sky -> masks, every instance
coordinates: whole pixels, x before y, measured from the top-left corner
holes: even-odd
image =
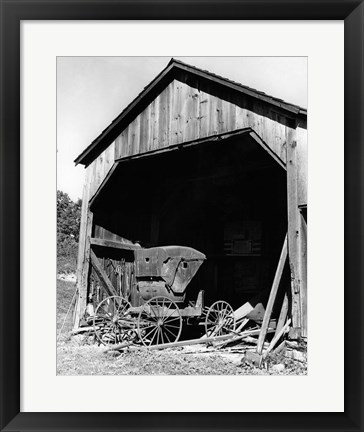
[[[85,171],[82,165],[75,166],[74,160],[120,113],[155,77],[170,62],[170,57],[57,57],[57,189],[67,193],[74,201],[81,198]],[[307,109],[307,57],[174,57],[184,62],[209,71]]]

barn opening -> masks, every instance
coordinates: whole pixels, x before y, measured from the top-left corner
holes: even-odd
[[[226,139],[209,141],[186,147],[178,146],[158,154],[140,155],[119,161],[113,172],[90,203],[90,208],[93,214],[93,238],[109,240],[127,239],[138,243],[145,248],[171,245],[188,246],[203,252],[207,258],[187,288],[187,300],[195,300],[200,289],[205,291],[205,304],[209,305],[218,300],[226,300],[235,308],[271,287],[284,238],[287,231],[287,210],[286,169],[249,133],[243,132]],[[117,285],[117,268],[120,263],[127,267],[134,259],[132,250],[121,250],[93,245],[93,249],[105,268],[111,281]],[[138,300],[132,299],[133,305]]]

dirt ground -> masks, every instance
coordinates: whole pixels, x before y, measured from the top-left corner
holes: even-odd
[[[64,375],[307,375],[307,364],[285,358],[276,358],[266,363],[262,369],[257,368],[242,362],[243,354],[225,351],[221,352],[205,352],[206,348],[200,345],[156,351],[149,351],[143,349],[121,353],[117,352],[105,353],[104,347],[91,343],[92,337],[85,337],[81,335],[71,336],[72,322],[72,309],[65,320],[67,312],[75,291],[75,283],[57,279],[57,375]],[[59,333],[63,324],[62,333]]]

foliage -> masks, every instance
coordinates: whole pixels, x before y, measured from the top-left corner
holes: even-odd
[[[77,257],[79,234],[82,201],[80,199],[76,202],[72,201],[67,193],[61,191],[57,191],[57,257],[58,273],[64,272],[66,273],[75,271],[77,263]]]

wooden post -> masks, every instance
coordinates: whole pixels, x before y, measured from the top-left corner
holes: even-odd
[[[275,275],[272,286],[270,294],[266,308],[261,329],[259,335],[257,347],[257,353],[261,356],[265,338],[267,333],[268,327],[276,296],[286,260],[287,256],[287,236],[286,234],[284,241]]]
[[[301,313],[300,290],[300,271],[299,267],[300,245],[300,215],[298,205],[297,176],[297,136],[296,127],[287,127],[286,137],[287,139],[286,145],[287,159],[286,168],[287,166],[287,199],[288,221],[288,252],[291,275],[292,307],[292,327],[290,331],[290,338],[298,340],[301,336]]]
[[[300,214],[301,229],[300,244],[300,261],[299,259],[300,267],[300,274],[301,282],[300,289],[301,311],[301,337],[307,337],[307,227],[306,222],[302,214]]]
[[[89,208],[90,180],[90,171],[88,167],[86,172],[85,183],[83,191],[83,196],[81,214],[79,245],[78,255],[77,276],[77,281],[78,297],[75,310],[73,330],[79,328],[79,323],[86,309],[89,267],[90,241],[92,231],[93,215]]]

